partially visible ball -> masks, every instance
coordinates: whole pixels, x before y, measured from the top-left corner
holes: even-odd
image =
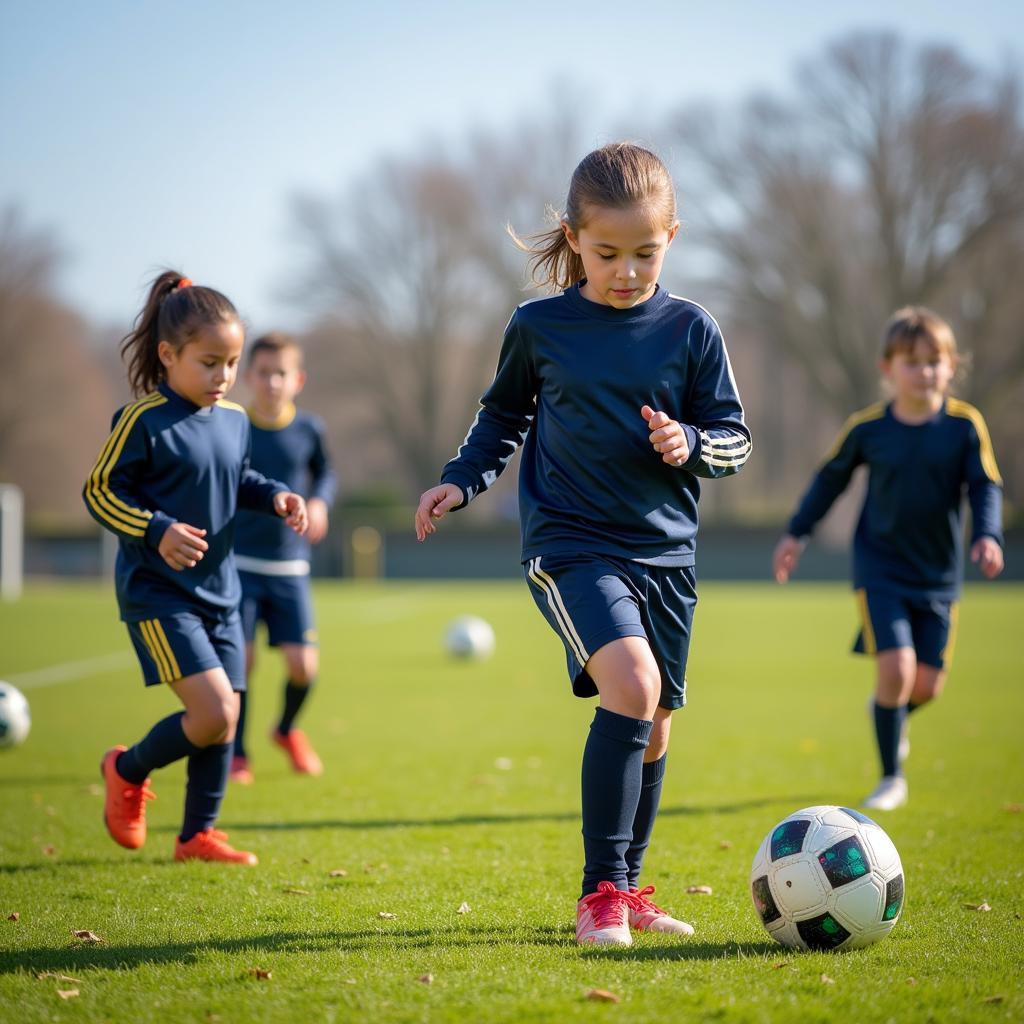
[[[489,657],[495,649],[495,634],[489,623],[477,616],[461,616],[450,623],[445,630],[445,647],[449,654],[459,658],[479,660]]]
[[[22,693],[10,683],[0,681],[0,747],[10,747],[18,745],[24,741],[30,732],[31,718],[28,702]]]

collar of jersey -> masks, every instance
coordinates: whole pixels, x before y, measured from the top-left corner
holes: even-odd
[[[581,295],[581,287],[585,283],[585,279],[566,289],[563,293],[573,306],[588,317],[613,322],[635,322],[657,314],[670,298],[670,293],[657,284],[654,294],[644,302],[626,309],[621,309],[608,305],[594,302]]]
[[[176,404],[192,413],[201,411],[204,407],[198,405],[176,392],[165,380],[160,383],[157,388],[171,403]]]
[[[283,429],[292,423],[297,413],[296,405],[289,401],[282,409],[281,413],[276,418],[270,419],[259,416],[251,407],[246,410],[252,424],[257,428],[270,431]]]

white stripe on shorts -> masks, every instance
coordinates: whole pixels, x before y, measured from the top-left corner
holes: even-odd
[[[529,562],[528,572],[531,578],[544,592],[553,615],[569,645],[582,667],[588,662],[589,656],[569,616],[553,578],[541,568],[541,557],[537,556]]]

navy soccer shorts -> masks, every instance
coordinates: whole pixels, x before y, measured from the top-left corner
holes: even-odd
[[[686,670],[694,611],[697,599],[694,567],[656,566],[600,554],[559,554],[535,557],[523,564],[528,583],[538,608],[563,642],[573,692],[582,698],[596,695],[598,691],[585,667],[592,654],[607,643],[628,636],[645,637],[651,647],[661,675],[662,688],[659,704],[670,711],[686,704]]]
[[[916,599],[893,593],[871,589],[857,589],[856,593],[861,619],[861,628],[853,648],[856,653],[874,654],[896,648],[909,647],[914,649],[918,663],[944,670],[951,663],[955,638],[958,608],[956,602],[940,600]]]
[[[257,624],[262,621],[267,625],[269,646],[286,644],[315,645],[317,640],[312,604],[309,577],[305,575],[277,576],[239,571],[242,589],[241,614],[245,643],[250,644],[254,642]]]
[[[126,624],[141,666],[146,686],[169,683],[206,670],[223,667],[234,691],[244,691],[246,687],[244,643],[240,615],[235,611],[222,620],[191,613],[174,613],[159,617]]]

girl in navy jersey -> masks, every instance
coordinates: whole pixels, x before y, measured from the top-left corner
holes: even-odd
[[[639,888],[639,872],[658,808],[673,711],[685,704],[685,671],[696,599],[694,561],[699,479],[735,474],[749,456],[750,439],[719,327],[705,309],[658,286],[664,257],[678,230],[673,184],[657,156],[633,144],[612,144],[587,155],[572,176],[564,215],[556,229],[519,244],[530,253],[534,280],[560,292],[519,305],[506,329],[495,377],[458,455],[442,470],[440,485],[422,494],[415,518],[417,539],[424,540],[448,511],[463,507],[497,478],[521,442],[524,446],[519,487],[525,575],[538,607],[564,644],[573,692],[600,699],[585,745],[582,766],[583,884],[577,907],[577,942],[629,945],[630,928],[690,935],[694,928],[671,917],[649,900],[654,887]]]
[[[155,796],[149,787],[149,772],[183,758],[189,759],[184,818],[175,846],[175,858],[256,864],[255,854],[234,849],[214,826],[225,787],[238,708],[238,694],[245,686],[244,646],[238,609],[240,588],[232,553],[233,521],[239,505],[282,517],[300,534],[307,528],[304,499],[249,468],[250,424],[243,408],[223,400],[235,379],[244,341],[244,331],[235,308],[224,295],[169,270],[157,276],[136,326],[121,345],[134,394],[144,396],[116,413],[111,433],[82,491],[91,516],[120,539],[115,582],[119,607],[141,665],[146,685],[168,684],[186,709],[161,720],[135,746],[108,749],[100,765],[106,788],[104,819],[112,838],[129,849],[141,848],[146,838],[145,802]]]
[[[955,337],[946,321],[922,306],[898,309],[886,327],[880,367],[892,394],[892,402],[875,404],[851,416],[803,498],[772,558],[775,579],[784,584],[796,567],[808,536],[849,482],[854,469],[863,463],[868,469],[868,488],[853,542],[853,572],[862,625],[854,650],[876,656],[877,679],[872,711],[882,770],[880,783],[862,802],[868,809],[891,810],[907,802],[908,790],[901,763],[908,752],[906,715],[940,695],[952,653],[958,597],[962,581],[962,509],[965,491],[972,510],[971,557],[988,579],[1002,572],[1001,481],[984,418],[975,407],[948,395],[959,362]]]

